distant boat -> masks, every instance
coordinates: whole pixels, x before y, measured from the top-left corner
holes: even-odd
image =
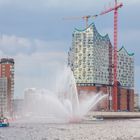
[[[8,127],[9,125],[8,119],[5,117],[1,116],[0,119],[0,127]]]
[[[97,116],[93,119],[96,120],[100,120],[101,121],[105,119],[101,116]]]
[[[89,116],[85,118],[82,120],[89,121],[103,121],[104,120],[103,116]]]

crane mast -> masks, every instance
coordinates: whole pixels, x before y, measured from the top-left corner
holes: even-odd
[[[118,109],[118,84],[117,80],[118,82],[117,77],[117,63],[118,59],[117,55],[118,41],[118,8],[115,8],[114,11],[114,83],[113,94],[114,92],[113,99],[113,103],[114,101],[113,106],[114,111],[117,111]],[[115,0],[115,7],[117,7],[117,0]]]
[[[124,5],[121,3],[118,4],[117,0],[115,0],[115,6],[112,8],[110,8],[100,13],[100,15],[103,15],[108,13],[112,11],[114,11],[114,52],[113,50],[114,56],[114,60],[113,58],[114,62],[113,66],[114,70],[113,79],[114,80],[113,91],[113,110],[116,111],[118,110],[118,87],[117,72],[117,67],[118,59],[117,52],[118,48],[117,50],[118,46],[118,9],[122,7]]]

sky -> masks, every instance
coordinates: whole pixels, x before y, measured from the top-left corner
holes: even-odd
[[[15,98],[23,98],[25,88],[33,88],[31,87],[53,89],[57,77],[61,75],[61,71],[67,63],[67,54],[72,42],[72,33],[76,27],[77,28],[81,29],[85,28],[85,22],[82,20],[63,20],[64,17],[68,17],[89,15],[93,15],[98,14],[102,11],[112,6],[114,1],[112,0],[56,0],[0,0],[0,57],[11,57],[15,59]],[[140,93],[140,81],[139,83],[140,76],[140,63],[139,59],[140,49],[140,20],[139,16],[140,10],[140,0],[121,0],[123,3],[123,7],[119,11],[119,18],[118,22],[119,30],[118,43],[119,43],[118,47],[121,48],[122,44],[130,53],[135,53],[135,87],[136,91]],[[113,12],[97,18],[89,20],[89,24],[94,22],[98,31],[102,35],[108,33],[113,45]]]

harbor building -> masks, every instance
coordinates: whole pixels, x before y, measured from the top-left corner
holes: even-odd
[[[135,91],[134,98],[134,109],[135,111],[139,111],[139,94],[136,92]]]
[[[88,93],[92,92],[90,91],[98,92],[102,91],[103,93],[108,94],[108,97],[105,102],[101,105],[100,104],[98,108],[104,110],[112,110],[113,100],[112,102],[113,92],[113,83],[114,85],[113,76],[113,47],[107,33],[105,36],[100,35],[96,28],[94,23],[93,22],[90,26],[83,30],[75,29],[72,35],[72,45],[70,48],[68,55],[68,64],[73,72],[77,85],[78,93],[81,94],[84,90]],[[118,63],[117,67],[118,91],[118,110],[126,111],[133,111],[134,109],[134,53],[128,53],[126,49],[123,46],[122,48],[118,50]]]

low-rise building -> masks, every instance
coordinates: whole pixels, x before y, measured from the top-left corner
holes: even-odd
[[[139,95],[140,94],[136,93],[134,95],[134,109],[135,111],[139,111]]]

